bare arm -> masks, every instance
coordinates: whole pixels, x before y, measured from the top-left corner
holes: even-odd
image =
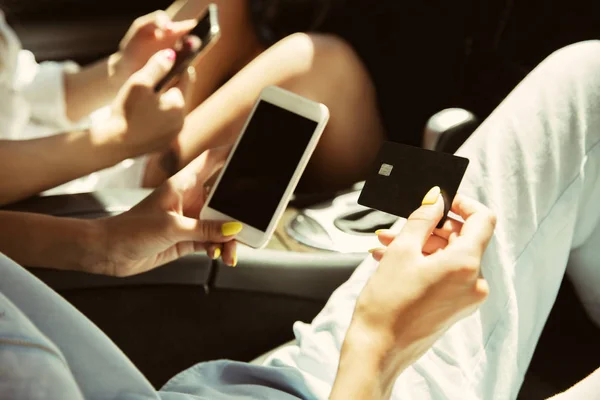
[[[120,61],[121,57],[120,53],[116,53],[107,58],[85,67],[74,73],[65,73],[64,79],[65,89],[65,98],[67,114],[68,118],[72,121],[76,121],[91,113],[93,111],[110,103],[116,95],[121,87],[129,77],[133,71],[129,71]]]
[[[2,163],[0,170],[0,206],[27,197],[98,170],[111,166],[125,159],[152,152],[163,148],[170,143],[180,130],[184,120],[184,98],[180,88],[172,88],[165,95],[155,93],[153,87],[170,70],[174,61],[174,53],[171,49],[155,54],[144,67],[134,74],[123,87],[113,103],[111,117],[88,130],[75,131],[59,135],[24,141],[0,141],[0,159]]]
[[[72,121],[76,121],[110,102],[127,79],[146,64],[150,57],[160,50],[174,47],[177,41],[191,30],[197,24],[194,19],[171,23],[170,19],[164,11],[157,11],[136,19],[122,40],[116,53],[75,73],[66,73],[65,78],[65,96],[67,115]]]
[[[21,265],[52,268],[67,270],[86,270],[100,261],[93,258],[104,256],[100,250],[102,245],[101,235],[95,220],[83,220],[55,217],[37,214],[0,211],[0,251]]]
[[[334,400],[371,399],[384,399],[389,398],[394,381],[399,372],[392,369],[386,361],[386,357],[394,352],[386,352],[383,342],[378,343],[366,332],[356,328],[350,328],[346,336],[341,351],[337,375],[335,380],[330,399]]]
[[[111,166],[128,157],[126,146],[121,145],[118,141],[101,131],[83,130],[37,139],[21,141],[0,141],[0,159],[2,163],[0,170],[0,205],[7,204],[34,195],[43,191],[104,168]]]
[[[338,370],[330,398],[334,400],[371,399],[386,399],[390,398],[395,381],[400,374],[430,348],[439,336],[437,335],[428,337],[407,339],[399,342],[391,336],[370,328],[367,324],[354,320],[351,324],[344,341],[341,351]]]

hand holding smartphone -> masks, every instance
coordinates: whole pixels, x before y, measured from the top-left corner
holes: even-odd
[[[189,34],[184,37],[178,49],[176,49],[176,59],[174,65],[167,74],[154,88],[155,92],[159,92],[173,85],[181,74],[197,59],[216,43],[220,36],[220,27],[218,17],[218,6],[212,2],[208,7],[196,26]]]
[[[329,119],[329,113],[327,107],[285,90],[272,86],[263,90],[228,158],[200,214],[201,219],[221,220],[226,221],[236,220],[242,223],[243,229],[237,236],[237,240],[255,248],[261,248],[268,242],[276,227]]]

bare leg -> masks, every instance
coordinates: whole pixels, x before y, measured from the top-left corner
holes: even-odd
[[[233,142],[240,132],[241,128],[261,90],[268,85],[277,85],[329,106],[331,115],[329,124],[307,169],[307,177],[314,186],[332,188],[345,186],[363,178],[383,139],[383,129],[377,109],[374,87],[363,65],[350,46],[340,39],[325,35],[294,34],[282,40],[261,54],[187,116],[184,128],[179,137],[179,169],[207,149]],[[156,184],[165,178],[164,173],[150,163],[146,183]]]

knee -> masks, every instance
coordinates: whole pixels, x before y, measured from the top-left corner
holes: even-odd
[[[365,74],[366,69],[353,49],[346,41],[339,37],[327,34],[299,33],[295,33],[279,41],[276,45],[286,49],[294,54],[294,57],[307,63],[307,68],[306,72],[315,75],[315,78],[328,81],[345,79],[350,75]]]
[[[540,69],[550,76],[561,76],[567,78],[568,81],[577,80],[583,82],[588,86],[591,85],[600,87],[600,41],[596,40],[591,40],[570,45],[556,51],[546,58],[540,65]]]

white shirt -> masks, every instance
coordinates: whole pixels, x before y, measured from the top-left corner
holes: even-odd
[[[0,140],[24,140],[47,136],[75,129],[81,129],[107,116],[108,108],[99,110],[83,120],[75,123],[67,119],[64,86],[64,73],[78,70],[78,65],[72,62],[43,62],[38,64],[30,51],[23,50],[20,42],[14,31],[7,24],[3,13],[0,9]],[[46,192],[44,194],[56,194],[94,191],[102,188],[137,187],[141,185],[145,163],[144,158],[134,160],[126,160],[112,167],[73,181]]]

